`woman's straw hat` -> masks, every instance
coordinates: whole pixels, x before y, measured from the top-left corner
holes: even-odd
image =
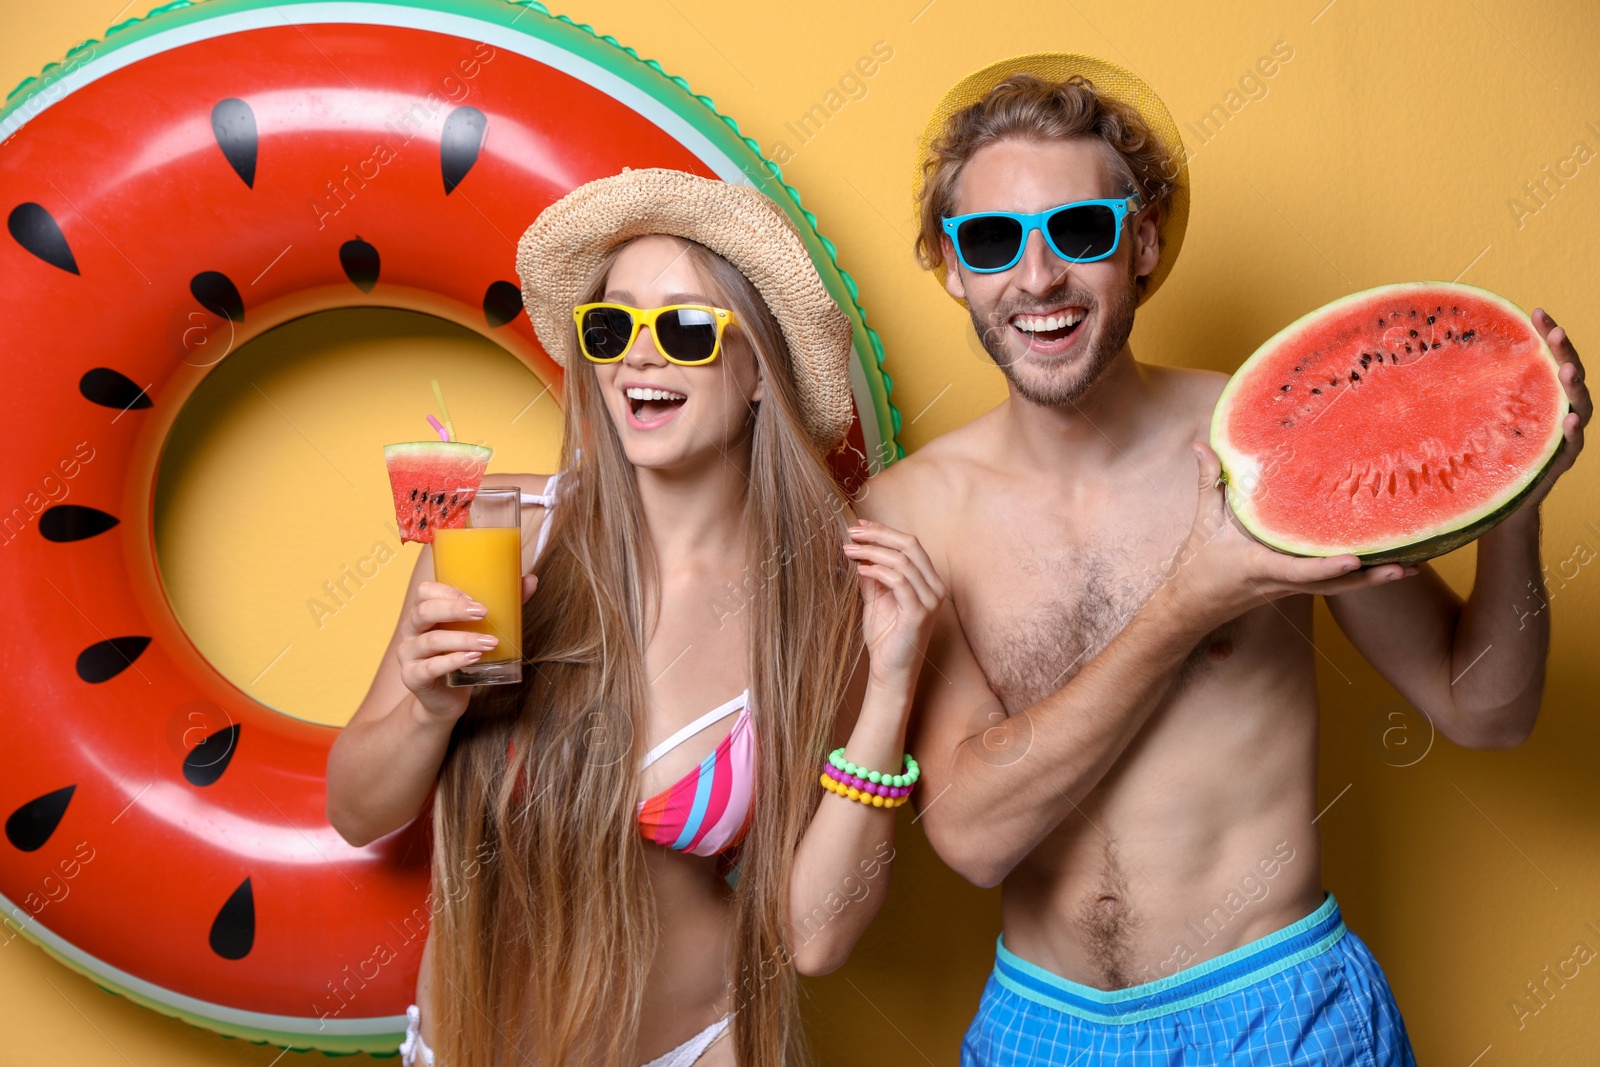
[[[795,383],[807,432],[822,451],[830,451],[846,434],[854,413],[848,366],[852,347],[852,325],[826,289],[794,225],[780,207],[756,189],[673,170],[625,168],[620,174],[587,182],[545,209],[523,235],[518,245],[517,266],[525,306],[542,347],[563,368],[576,356],[571,315],[586,281],[611,249],[639,235],[668,234],[699,243],[727,260],[751,282],[779,323],[792,358]]]
[[[1017,56],[995,62],[963,78],[945,94],[930,116],[918,144],[913,185],[913,203],[919,202],[933,143],[943,135],[950,118],[985,98],[991,89],[1015,74],[1030,73],[1057,83],[1079,74],[1091,82],[1101,96],[1120,102],[1137,112],[1171,157],[1176,169],[1175,186],[1161,228],[1161,255],[1140,299],[1141,304],[1156,290],[1168,274],[1181,248],[1189,210],[1189,180],[1184,147],[1177,127],[1164,103],[1141,78],[1117,65],[1092,56],[1051,52]]]

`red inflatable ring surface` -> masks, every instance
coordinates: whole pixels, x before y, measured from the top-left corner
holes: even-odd
[[[424,822],[357,850],[325,822],[325,761],[335,730],[276,713],[250,700],[204,660],[176,623],[157,574],[152,535],[153,480],[163,444],[181,405],[223,353],[290,319],[338,306],[377,305],[425,311],[487,335],[553,383],[560,372],[540,350],[519,301],[514,242],[542,207],[583,182],[630,167],[671,167],[757,186],[789,210],[856,332],[856,424],[834,467],[847,484],[895,455],[896,423],[879,345],[854,298],[856,289],[777,170],[710,103],[616,43],[530,4],[434,0],[215,0],[172,5],[118,27],[17,88],[0,114],[0,206],[9,231],[0,237],[0,313],[8,453],[0,478],[0,594],[26,613],[0,640],[0,723],[12,763],[0,782],[0,941],[25,936],[107,989],[225,1035],[329,1052],[392,1051],[403,1032],[431,907]]]

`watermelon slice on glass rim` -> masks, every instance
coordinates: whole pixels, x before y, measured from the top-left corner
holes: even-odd
[[[471,503],[480,487],[493,450],[489,447],[454,441],[419,441],[385,445],[384,453],[392,490],[396,520],[402,540],[428,544],[433,542],[435,529],[463,527],[467,521]]]
[[[1211,444],[1221,460],[1230,510],[1248,533],[1276,550],[1303,556],[1357,555],[1365,565],[1418,562],[1465,545],[1507,516],[1531,493],[1560,450],[1568,401],[1558,377],[1560,365],[1524,312],[1492,292],[1459,283],[1425,282],[1381,286],[1344,297],[1295,321],[1261,346],[1239,369],[1222,392],[1211,425]]]

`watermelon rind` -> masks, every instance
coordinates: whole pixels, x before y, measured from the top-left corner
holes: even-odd
[[[1356,292],[1318,308],[1288,324],[1260,346],[1234,373],[1219,397],[1211,422],[1210,443],[1221,462],[1229,510],[1250,536],[1278,552],[1304,557],[1323,557],[1355,553],[1365,567],[1389,563],[1413,564],[1444,554],[1470,543],[1521,506],[1550,470],[1558,456],[1564,435],[1563,423],[1570,408],[1564,389],[1558,389],[1558,407],[1539,463],[1489,501],[1475,509],[1452,516],[1448,523],[1427,536],[1352,545],[1293,538],[1269,527],[1255,512],[1249,493],[1243,487],[1259,464],[1252,456],[1233,446],[1226,433],[1227,419],[1237,392],[1254,362],[1276,354],[1280,346],[1312,321],[1337,315],[1350,307],[1384,295],[1404,297],[1424,292],[1456,292],[1488,302],[1516,319],[1526,320],[1526,314],[1517,305],[1492,291],[1457,282],[1423,281],[1379,286]],[[1543,355],[1558,373],[1560,364],[1541,335],[1534,331]]]
[[[386,462],[396,457],[436,458],[441,455],[449,455],[459,452],[463,458],[476,462],[487,462],[493,451],[490,447],[463,442],[447,442],[435,440],[430,441],[402,442],[383,446]]]

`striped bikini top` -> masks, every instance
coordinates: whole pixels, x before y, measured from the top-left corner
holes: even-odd
[[[640,773],[691,738],[737,711],[738,717],[728,735],[694,768],[669,787],[638,804],[637,813],[641,834],[650,842],[678,851],[709,857],[731,851],[740,843],[751,821],[756,760],[756,739],[747,690],[689,723],[646,753],[639,768]],[[522,503],[552,507],[556,499],[555,488],[562,475],[558,472],[549,479],[543,494],[522,493]],[[551,521],[547,515],[540,528],[534,558],[542,555]]]
[[[668,788],[639,803],[638,816],[641,832],[648,841],[679,851],[707,857],[731,850],[740,843],[751,821],[756,759],[756,740],[747,690],[693,721],[652,749],[641,762],[641,772],[690,738],[737,711],[738,717],[728,735],[694,768]]]

